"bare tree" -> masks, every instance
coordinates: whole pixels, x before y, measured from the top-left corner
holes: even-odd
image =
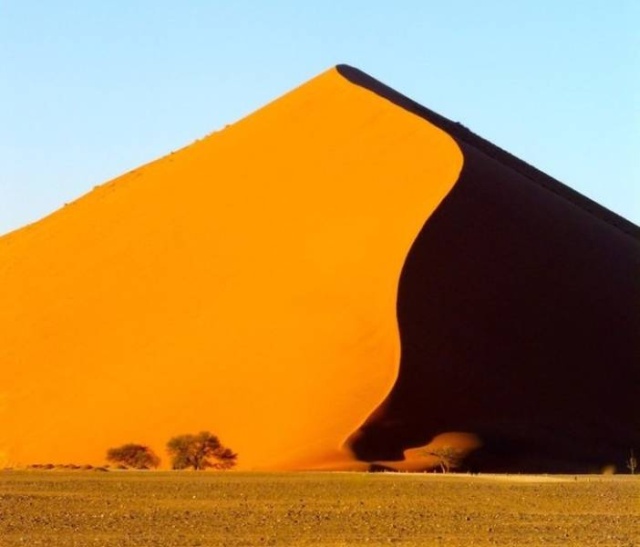
[[[432,456],[438,458],[438,465],[442,473],[447,473],[454,469],[458,468],[461,464],[464,457],[464,452],[461,450],[451,446],[443,446],[424,450],[423,454],[427,456]]]

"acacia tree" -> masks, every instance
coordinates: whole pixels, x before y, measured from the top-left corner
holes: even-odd
[[[463,451],[450,446],[443,446],[432,449],[423,451],[424,455],[438,457],[438,465],[443,473],[448,473],[452,468],[456,468],[460,466],[464,457]]]
[[[167,444],[167,450],[171,457],[172,469],[187,469],[191,467],[195,470],[203,470],[207,468],[220,469],[231,469],[237,462],[237,454],[222,445],[216,436],[206,430],[195,435],[189,434],[173,437]]]
[[[147,446],[133,443],[129,443],[119,447],[108,449],[106,459],[111,462],[120,464],[137,469],[145,469],[158,467],[160,463],[160,458],[154,453],[152,449]]]

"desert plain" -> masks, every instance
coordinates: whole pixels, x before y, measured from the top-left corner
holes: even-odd
[[[441,546],[602,546],[633,547],[640,541],[640,479],[630,475],[490,475],[402,473],[271,473],[87,471],[21,471],[0,472],[0,546],[7,547],[46,545],[59,547],[84,546],[108,547],[147,546],[178,547],[292,545],[354,546],[361,545]]]

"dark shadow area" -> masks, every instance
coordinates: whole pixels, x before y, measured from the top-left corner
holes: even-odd
[[[629,448],[640,446],[640,232],[637,227],[449,121],[418,105],[355,69],[342,66],[337,69],[348,79],[373,91],[444,129],[456,139],[465,157],[460,180],[421,230],[407,257],[400,279],[397,307],[402,353],[399,376],[389,397],[351,438],[350,445],[359,459],[367,461],[401,460],[405,449],[423,445],[440,433],[455,431],[477,433],[485,444],[466,463],[478,471],[529,472],[593,472],[611,463],[623,470]]]

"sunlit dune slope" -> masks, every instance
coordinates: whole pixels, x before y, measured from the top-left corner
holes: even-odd
[[[350,455],[340,447],[388,394],[397,376],[400,352],[396,305],[399,278],[407,253],[424,224],[456,182],[464,161],[455,140],[432,124],[367,89],[354,84],[332,69],[245,119],[186,148],[111,181],[45,219],[0,238],[0,464],[57,463],[102,463],[106,449],[129,441],[149,444],[163,457],[166,440],[177,434],[209,429],[239,454],[239,469],[283,469],[328,465],[350,467]]]

